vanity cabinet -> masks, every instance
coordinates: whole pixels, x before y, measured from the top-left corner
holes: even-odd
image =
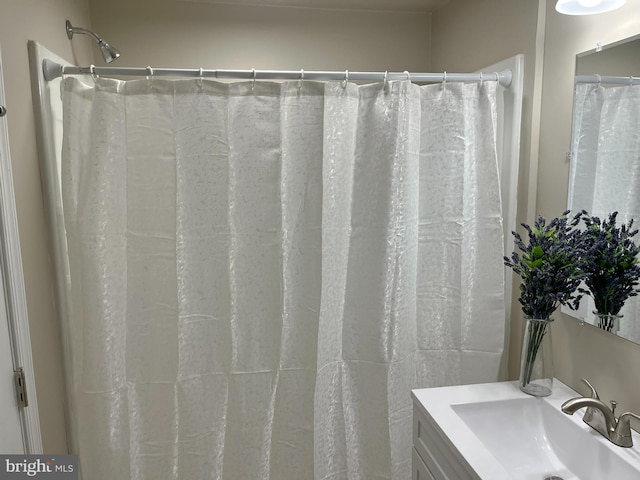
[[[414,447],[412,454],[412,480],[435,480],[435,478],[425,464],[420,456]]]
[[[412,480],[474,480],[479,478],[471,468],[459,455],[454,447],[433,419],[418,401],[414,397],[413,418],[413,441],[412,464]]]

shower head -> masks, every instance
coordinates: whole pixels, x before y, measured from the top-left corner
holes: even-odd
[[[74,27],[69,20],[66,20],[66,30],[68,38],[72,39],[74,34],[86,34],[93,38],[97,43],[105,62],[110,63],[120,56],[120,52],[105,41],[92,31],[79,27]]]
[[[102,54],[103,58],[106,63],[109,63],[115,60],[120,56],[120,52],[109,44],[101,40],[98,45]]]

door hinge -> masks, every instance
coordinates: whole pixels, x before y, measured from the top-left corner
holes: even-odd
[[[26,389],[25,375],[22,367],[21,367],[14,371],[14,379],[16,391],[17,400],[19,407],[28,407],[27,387]]]

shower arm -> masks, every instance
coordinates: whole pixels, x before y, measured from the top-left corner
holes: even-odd
[[[69,20],[66,20],[65,25],[66,32],[70,41],[73,38],[74,34],[84,34],[89,36],[95,40],[106,63],[110,63],[117,59],[120,55],[119,50],[110,45],[94,32],[90,30],[80,27],[74,27]]]
[[[73,27],[69,20],[66,20],[66,29],[67,35],[70,40],[72,39],[74,34],[85,34],[90,36],[100,44],[105,44],[104,40],[95,33],[87,29],[80,27]]]
[[[509,87],[513,77],[511,69],[497,72],[463,73],[420,73],[398,72],[355,72],[347,71],[263,70],[257,70],[195,69],[182,69],[139,67],[99,67],[95,66],[85,67],[59,64],[49,59],[45,59],[42,66],[45,80],[51,81],[64,75],[100,75],[154,77],[167,77],[212,78],[260,80],[315,80],[362,81],[377,81],[408,80],[419,83],[473,82],[496,81],[503,87]]]

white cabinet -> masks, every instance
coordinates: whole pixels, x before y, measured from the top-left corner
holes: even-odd
[[[414,447],[412,454],[412,480],[436,480],[426,466]]]
[[[475,480],[480,478],[461,456],[438,425],[414,396],[413,422],[412,480]]]

